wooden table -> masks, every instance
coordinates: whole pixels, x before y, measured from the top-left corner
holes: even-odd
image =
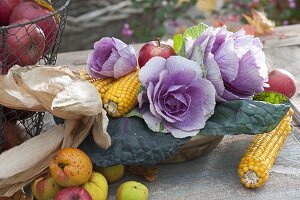
[[[161,165],[157,182],[150,183],[145,181],[139,177],[131,176],[126,176],[122,181],[112,185],[109,188],[109,199],[115,199],[115,193],[117,188],[121,182],[132,180],[137,180],[142,182],[149,188],[150,194],[150,199],[165,200],[176,200],[223,199],[262,199],[266,200],[270,199],[300,199],[300,118],[294,119],[294,130],[288,138],[283,148],[270,173],[269,179],[264,187],[254,190],[245,189],[240,183],[237,173],[237,166],[240,159],[251,141],[252,137],[247,135],[231,136],[226,136],[216,149],[209,154],[196,160],[179,164],[167,165]],[[264,50],[266,54],[268,67],[271,69],[276,68],[283,68],[288,70],[294,74],[298,83],[298,89],[300,89],[300,25],[293,25],[295,26],[277,27],[273,35],[261,38],[264,43]],[[90,51],[74,52],[58,54],[57,65],[70,65],[74,69],[80,69],[85,67],[87,56]],[[299,92],[292,98],[294,111],[300,116],[300,93]]]

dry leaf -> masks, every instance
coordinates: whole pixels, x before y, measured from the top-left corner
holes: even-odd
[[[252,11],[252,17],[248,16],[243,14],[243,16],[247,21],[250,25],[252,27],[255,29],[255,34],[258,35],[263,35],[272,33],[273,29],[275,26],[275,22],[270,20],[267,18],[265,13],[264,12],[260,12],[254,9]]]
[[[148,167],[142,166],[136,165],[138,166],[126,166],[126,171],[130,174],[142,176],[148,181],[151,182],[153,182],[157,180],[157,176],[159,169],[158,167]]]
[[[14,194],[13,196],[9,197],[0,197],[0,200],[33,200],[33,195],[31,194],[26,196],[20,189],[19,191]]]

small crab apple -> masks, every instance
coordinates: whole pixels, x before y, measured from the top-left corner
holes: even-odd
[[[32,182],[31,187],[32,193],[34,197],[38,200],[45,200],[54,199],[54,198],[59,191],[61,190],[61,186],[56,183],[52,177],[39,177]]]
[[[65,148],[58,151],[54,156],[50,163],[49,167],[51,175],[55,181],[55,182],[64,187],[79,186],[87,182],[90,178],[92,174],[92,167],[93,169],[92,163],[89,157],[81,150],[77,148]]]
[[[95,170],[101,173],[106,179],[108,183],[112,183],[116,182],[122,178],[124,174],[124,165],[119,164],[121,165],[116,165],[108,167],[96,167],[96,169]]]
[[[146,186],[139,182],[133,181],[128,181],[120,185],[117,191],[116,198],[116,200],[148,200],[148,190]]]
[[[93,200],[105,200],[107,199],[108,189],[108,185],[107,181],[104,176],[100,173],[96,172],[93,172],[91,178],[84,184],[82,186],[91,196]]]

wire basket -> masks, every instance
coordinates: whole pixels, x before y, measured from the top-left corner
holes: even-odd
[[[68,8],[70,0],[53,0],[51,1],[43,0],[52,6],[52,12],[46,13],[34,13],[31,9],[16,11],[16,7],[10,16],[10,24],[7,26],[0,26],[0,74],[6,74],[9,69],[14,65],[18,65],[22,66],[38,64],[53,65],[56,63],[57,55],[62,39],[63,32],[68,12]],[[6,150],[20,144],[24,141],[39,134],[43,128],[43,123],[44,113],[11,109],[0,105],[0,154],[5,150]],[[34,2],[28,2],[28,4],[33,4],[38,5]],[[25,20],[24,18],[30,18]]]

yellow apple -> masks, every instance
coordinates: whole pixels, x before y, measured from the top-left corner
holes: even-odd
[[[134,181],[129,181],[120,185],[117,191],[116,198],[116,200],[148,200],[148,190],[146,186],[138,182]]]
[[[91,178],[84,184],[82,186],[91,196],[93,200],[105,200],[107,199],[108,189],[108,185],[107,181],[104,176],[100,173],[96,172],[93,172]]]
[[[109,184],[112,183],[113,183],[119,180],[123,177],[124,173],[124,165],[116,165],[114,166],[102,168],[103,167],[98,167],[94,170],[100,172],[106,179]]]
[[[89,180],[92,174],[93,167],[90,158],[81,150],[77,148],[66,148],[58,151],[53,158],[50,163],[49,167],[51,175],[56,183],[64,187],[80,186]]]
[[[54,198],[59,191],[61,190],[61,186],[54,182],[54,179],[51,177],[48,178],[40,177],[38,178],[32,182],[31,187],[32,193],[34,197],[38,200],[45,200],[54,199]]]

